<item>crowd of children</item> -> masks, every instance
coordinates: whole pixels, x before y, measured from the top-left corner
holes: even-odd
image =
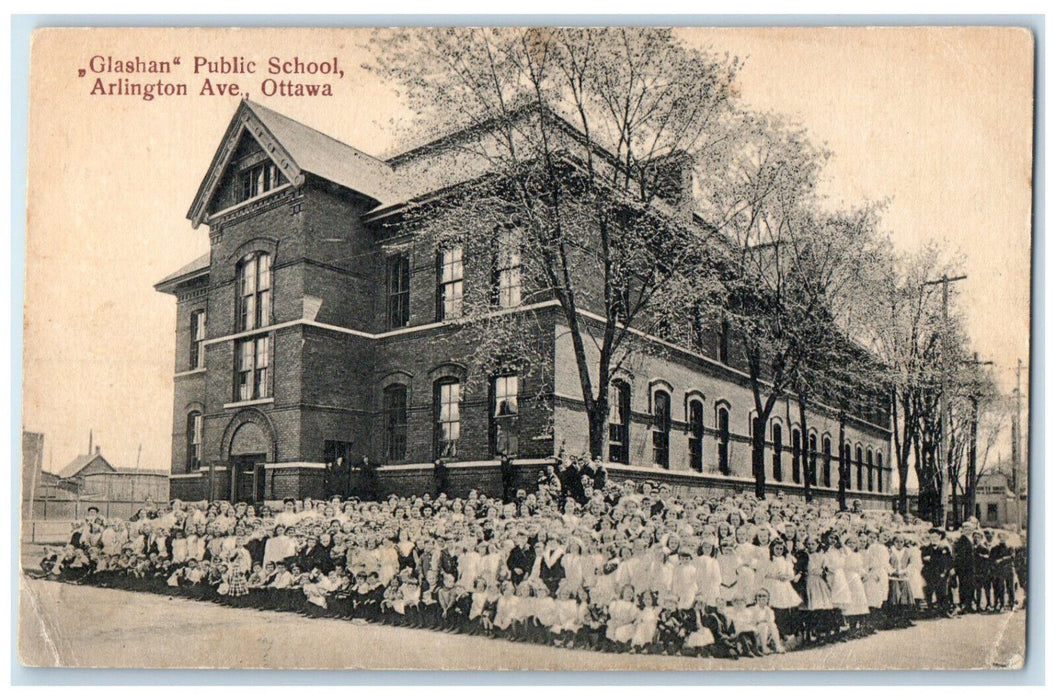
[[[679,495],[665,485],[583,481],[583,494],[574,499],[546,472],[536,492],[519,491],[506,502],[471,491],[465,499],[426,495],[374,501],[286,499],[279,508],[219,502],[148,507],[128,521],[92,513],[75,527],[66,547],[49,549],[40,565],[44,576],[95,585],[176,594],[228,604],[494,636],[561,646],[603,650],[727,656],[761,655],[868,634],[880,628],[908,625],[915,616],[1006,609],[1024,602],[1013,560],[1023,554],[1019,543],[967,523],[962,531],[948,534],[910,516],[855,508],[839,513],[828,500],[809,504],[742,494],[713,497]]]

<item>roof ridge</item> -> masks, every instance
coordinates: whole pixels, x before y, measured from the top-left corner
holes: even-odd
[[[364,157],[374,161],[391,169],[392,166],[383,159],[368,153],[337,138],[323,131],[268,107],[248,99],[243,100],[251,110],[255,111],[259,110],[265,112],[267,116],[274,117],[294,125],[298,128],[307,130],[319,135],[328,140],[347,148]],[[259,112],[256,116],[260,117]]]

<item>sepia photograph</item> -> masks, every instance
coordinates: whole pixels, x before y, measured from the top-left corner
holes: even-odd
[[[1030,443],[1035,34],[1016,26],[463,26],[436,27],[36,28],[31,37],[27,131],[17,648],[24,667],[184,669],[723,671],[1020,670],[1026,661],[1030,576]]]

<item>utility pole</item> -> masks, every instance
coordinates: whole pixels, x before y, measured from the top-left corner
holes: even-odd
[[[970,397],[971,405],[971,414],[970,433],[968,447],[968,462],[966,470],[964,495],[965,493],[967,517],[972,517],[975,512],[977,472],[977,443],[978,421],[978,396],[973,390]],[[962,361],[962,364],[976,366],[994,365],[992,361],[980,361],[978,352],[974,352],[972,360]]]
[[[948,431],[952,431],[952,424],[948,391],[949,356],[950,352],[949,333],[949,283],[967,279],[967,275],[961,275],[954,277],[944,274],[940,279],[925,281],[921,286],[942,284],[942,316],[943,324],[942,333],[943,347],[941,369],[939,446],[940,474],[943,463],[949,472],[948,442]],[[950,479],[943,479],[938,495],[939,501],[938,505],[939,513],[945,516],[946,488],[956,489],[956,484],[949,484]],[[937,525],[944,525],[944,516]]]
[[[1016,527],[1018,531],[1022,526],[1022,517],[1020,491],[1021,451],[1020,447],[1021,431],[1020,415],[1022,410],[1021,403],[1020,377],[1022,368],[1022,359],[1017,359],[1015,396],[1016,400],[1012,428],[1012,458],[1013,468],[1012,473],[1013,491],[1016,507]]]

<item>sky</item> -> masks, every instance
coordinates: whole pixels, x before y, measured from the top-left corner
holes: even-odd
[[[220,82],[234,82],[253,99],[366,152],[381,156],[399,149],[394,123],[408,116],[395,90],[363,70],[365,33],[352,29],[69,29],[35,33],[31,58],[24,349],[23,426],[46,434],[44,468],[56,471],[88,447],[89,429],[106,457],[117,466],[168,469],[171,441],[176,299],[153,290],[154,283],[208,250],[208,227],[192,228],[185,215],[240,97],[198,94],[206,75],[193,73],[193,58],[246,57],[263,69],[269,57],[322,61],[336,57],[344,76],[332,81],[334,97],[268,97],[261,93],[263,74],[212,76]],[[1030,35],[1020,30],[975,28],[695,29],[678,30],[687,43],[747,59],[737,81],[743,105],[788,114],[833,152],[823,191],[835,202],[889,199],[883,222],[896,247],[909,252],[931,238],[962,257],[967,280],[959,284],[959,301],[973,345],[983,359],[992,361],[1002,391],[1013,389],[1017,358],[1027,361],[1029,349],[1033,47]],[[183,61],[167,79],[188,84],[188,96],[144,100],[136,96],[90,95],[96,77],[108,84],[123,76],[92,74],[91,56]]]

